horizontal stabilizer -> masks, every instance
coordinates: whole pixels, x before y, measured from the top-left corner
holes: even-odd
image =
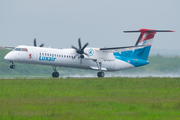
[[[124,31],[122,32],[128,33],[135,32],[139,32],[143,33],[148,32],[174,32],[176,31],[168,30],[161,30],[147,29],[139,29],[141,30],[136,30],[128,31]]]
[[[135,45],[135,46],[140,45],[152,45],[152,40],[154,37],[157,31],[158,32],[175,32],[171,30],[162,30],[148,29],[140,29],[138,30],[124,31],[126,33],[140,32],[139,38],[138,39]]]

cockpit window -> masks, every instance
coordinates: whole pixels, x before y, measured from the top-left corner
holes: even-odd
[[[25,48],[21,48],[21,51],[27,51],[25,52],[29,51]]]
[[[27,48],[15,48],[14,51],[23,51],[27,52],[28,51]]]
[[[21,48],[15,48],[14,51],[21,51]]]

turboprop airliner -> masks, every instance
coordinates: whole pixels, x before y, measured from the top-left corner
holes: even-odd
[[[118,47],[103,48],[99,48],[87,47],[89,43],[86,43],[82,48],[80,38],[78,39],[78,43],[79,47],[71,46],[71,48],[65,49],[61,49],[47,48],[43,47],[43,44],[38,47],[37,47],[36,43],[36,39],[34,39],[34,46],[20,45],[16,47],[4,57],[5,60],[10,61],[11,65],[10,66],[11,69],[15,69],[15,62],[21,63],[34,64],[53,66],[52,67],[54,71],[51,76],[56,78],[59,77],[59,74],[55,67],[65,67],[74,68],[85,69],[94,70],[98,71],[97,76],[100,77],[104,77],[106,71],[117,71],[132,68],[141,66],[149,64],[149,61],[147,61],[148,57],[152,44],[153,39],[156,32],[175,32],[171,30],[165,30],[143,29],[139,29],[141,30],[125,31],[124,30],[125,33],[138,32],[140,33],[140,35],[134,46]]]

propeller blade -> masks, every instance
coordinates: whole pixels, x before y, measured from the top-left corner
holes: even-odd
[[[84,48],[86,47],[88,47],[86,46],[90,44],[88,43],[87,43],[83,46],[82,50],[86,49]]]
[[[78,39],[79,49],[81,49],[81,42],[80,38]]]
[[[37,46],[36,43],[36,38],[34,38],[34,46],[36,47]]]
[[[84,52],[85,55],[89,57],[89,55],[88,54]]]
[[[44,43],[39,46],[39,47],[43,47],[44,45]]]
[[[72,58],[73,60],[79,55],[77,54],[73,57],[75,58]]]
[[[72,45],[71,44],[71,48],[76,49],[74,50],[78,50],[78,48],[77,48]]]

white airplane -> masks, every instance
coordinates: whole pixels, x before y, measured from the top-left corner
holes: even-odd
[[[43,44],[38,47],[36,45],[36,39],[34,39],[34,46],[32,46],[20,45],[16,47],[4,57],[4,59],[11,62],[10,68],[15,69],[14,61],[15,62],[22,63],[35,64],[52,66],[54,71],[52,74],[52,77],[59,77],[59,73],[57,72],[56,67],[67,67],[74,68],[87,69],[100,71],[97,74],[98,77],[104,77],[105,75],[104,71],[117,71],[132,68],[141,66],[145,65],[149,63],[149,61],[147,61],[150,50],[151,49],[152,41],[156,32],[175,32],[171,30],[165,30],[143,29],[139,29],[141,30],[129,31],[123,31],[127,33],[132,32],[140,32],[140,35],[135,45],[135,46],[120,47],[102,48],[93,48],[91,47],[87,48],[87,47],[89,43],[86,43],[82,48],[81,44],[80,37],[78,41],[79,45],[79,49],[73,46],[70,46],[73,48],[63,49],[45,48],[44,49]]]

